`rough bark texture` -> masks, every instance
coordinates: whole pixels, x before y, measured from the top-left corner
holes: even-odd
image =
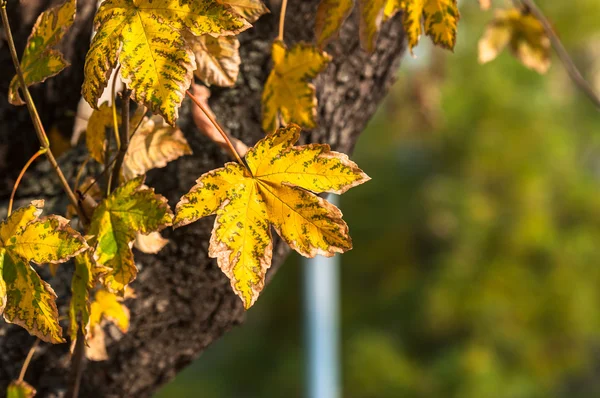
[[[207,254],[208,241],[214,219],[210,218],[165,234],[172,242],[157,256],[135,254],[140,274],[134,285],[138,298],[127,302],[132,314],[131,331],[123,336],[113,328],[107,326],[109,361],[86,363],[80,397],[146,397],[167,381],[230,328],[243,321],[244,313],[240,300],[233,294],[226,278]],[[368,55],[359,48],[357,15],[352,15],[339,36],[327,49],[334,61],[317,80],[320,127],[304,134],[303,141],[330,143],[335,150],[351,152],[358,137],[393,81],[400,57],[405,52],[404,37],[398,17],[384,25],[374,54]],[[211,106],[228,131],[248,144],[252,144],[262,137],[260,99],[263,84],[270,69],[270,45],[277,32],[277,14],[261,17],[253,29],[241,35],[242,72],[235,89],[213,89]],[[33,93],[46,124],[67,130],[73,121],[81,84],[83,55],[89,43],[93,0],[79,0],[80,14],[64,48],[73,65],[64,73]],[[5,94],[13,71],[5,43],[0,41],[0,93],[0,168],[1,172],[0,199],[6,203],[15,173],[38,146],[26,110],[7,106]],[[150,173],[146,182],[167,197],[172,205],[193,185],[195,179],[206,171],[220,166],[228,159],[220,149],[197,132],[191,121],[189,104],[185,102],[180,121],[195,154]],[[43,343],[33,359],[25,379],[36,387],[40,396],[64,396],[68,386],[70,361],[67,344],[52,346]],[[22,329],[0,321],[0,394],[18,375],[22,362],[34,339]],[[41,163],[18,190],[22,202],[41,197],[47,199],[47,207],[58,212],[64,212],[66,200],[48,166]],[[311,41],[313,37],[313,23],[318,0],[290,1],[286,22],[286,41],[290,44],[299,40]],[[26,5],[10,4],[19,48],[23,48],[27,34],[36,14],[47,4],[42,0]],[[61,313],[65,315],[70,283],[70,266],[62,266],[58,276],[49,280],[60,298]],[[82,151],[76,149],[62,157],[62,163],[68,177],[72,177],[83,158]],[[288,250],[278,241],[276,245],[271,277]]]

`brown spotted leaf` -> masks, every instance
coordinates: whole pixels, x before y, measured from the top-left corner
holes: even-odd
[[[98,30],[93,40],[85,62],[85,79],[82,91],[84,99],[94,108],[106,86],[109,77],[117,62],[121,63],[120,76],[132,91],[132,97],[136,102],[146,105],[150,110],[163,116],[169,124],[174,125],[185,91],[190,85],[195,65],[193,54],[185,40],[186,32],[196,36],[207,34],[228,35],[237,33],[249,27],[249,23],[229,7],[214,0],[106,0],[100,5],[95,18],[95,25]]]
[[[18,324],[26,329],[31,334],[46,342],[63,343],[62,330],[58,322],[58,312],[55,301],[56,295],[50,285],[43,281],[29,263],[33,262],[37,264],[62,263],[86,250],[88,246],[82,236],[70,227],[68,220],[56,215],[39,218],[43,205],[43,201],[37,201],[28,206],[18,209],[9,216],[7,220],[0,223],[0,311],[7,322]]]
[[[196,60],[197,68],[194,75],[208,85],[214,85],[226,87],[230,87],[235,84],[238,76],[241,60],[239,53],[239,48],[240,44],[237,38],[232,36],[223,36],[215,37],[208,35],[190,39],[190,41]]]
[[[292,124],[269,135],[249,150],[245,158],[248,165],[248,170],[237,163],[228,163],[222,168],[206,173],[197,180],[197,185],[178,202],[174,227],[180,227],[212,214],[217,215],[209,247],[209,255],[217,260],[222,271],[229,277],[233,289],[248,309],[255,302],[264,285],[265,274],[271,263],[272,251],[271,225],[296,252],[308,257],[313,257],[318,254],[329,256],[349,250],[353,246],[340,210],[315,194],[327,192],[340,194],[370,179],[346,155],[331,151],[328,145],[314,144],[302,146],[293,146],[299,138],[300,127]]]
[[[319,48],[324,48],[330,40],[336,36],[343,23],[350,14],[354,6],[354,0],[321,0],[317,9],[315,24],[315,30],[316,42]]]
[[[251,23],[256,21],[259,17],[269,12],[268,8],[265,5],[262,0],[218,0],[220,3],[231,6],[235,12],[244,17],[247,21]]]

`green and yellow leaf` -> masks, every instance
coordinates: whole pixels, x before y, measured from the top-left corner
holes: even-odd
[[[73,23],[76,10],[76,0],[67,0],[66,2],[43,12],[38,18],[28,39],[20,64],[24,79],[27,86],[42,82],[58,74],[69,64],[58,50],[53,49],[63,37]],[[18,76],[14,76],[10,84],[8,99],[12,105],[25,105],[19,94],[20,84]]]
[[[197,68],[194,75],[208,85],[214,85],[228,87],[235,85],[238,76],[241,60],[239,53],[239,48],[240,44],[237,38],[233,36],[223,36],[215,37],[208,35],[204,35],[199,37],[193,37],[190,41],[196,60]]]
[[[434,44],[450,50],[454,49],[456,42],[457,25],[460,17],[456,0],[406,0],[404,11],[405,13],[403,21],[408,40],[408,45],[412,52],[413,48],[418,44],[420,37],[423,33],[427,34],[432,40]]]
[[[102,320],[107,320],[114,324],[125,334],[129,329],[130,317],[129,311],[126,306],[122,302],[122,298],[109,291],[101,289],[96,292],[93,303],[92,301],[91,308],[89,322],[90,330],[94,330],[97,325],[100,325]]]
[[[383,18],[383,13],[387,0],[358,0],[360,18],[359,31],[361,46],[366,52],[374,52],[376,41],[381,25]]]
[[[249,27],[249,23],[233,11],[230,7],[213,0],[194,1],[190,0],[106,0],[100,6],[95,18],[95,25],[98,30],[93,40],[85,62],[85,79],[82,91],[84,99],[95,109],[110,75],[118,61],[121,65],[120,76],[132,91],[132,97],[136,102],[146,105],[150,110],[163,116],[169,124],[174,125],[185,91],[190,85],[195,65],[193,55],[185,39],[185,31],[197,37],[205,34],[228,35],[237,33]]]
[[[31,334],[46,342],[57,343],[65,342],[58,321],[58,312],[55,301],[56,295],[50,285],[43,281],[29,263],[34,262],[40,265],[51,263],[55,264],[64,262],[88,249],[88,247],[83,237],[69,226],[67,220],[59,216],[52,216],[38,218],[42,211],[43,201],[36,201],[26,207],[18,209],[6,220],[0,223],[0,269],[1,273],[0,292],[0,309],[6,321],[23,327]]]
[[[30,385],[24,381],[20,380],[16,380],[11,382],[7,389],[7,398],[33,398],[36,394],[36,390]]]
[[[125,287],[135,279],[137,272],[131,248],[137,232],[144,234],[160,230],[172,224],[172,213],[165,198],[157,194],[151,189],[143,187],[144,177],[138,177],[127,182],[119,187],[95,209],[90,227],[89,234],[93,235],[92,244],[95,250],[96,261],[100,265],[111,269],[103,278],[103,284],[112,291],[120,293],[124,291]]]
[[[135,134],[131,139],[123,164],[123,175],[127,181],[137,176],[144,175],[148,171],[152,169],[165,167],[167,163],[185,155],[191,154],[192,152],[187,141],[179,128],[174,128],[168,125],[161,116],[156,115],[144,120]]]
[[[79,328],[85,337],[88,333],[88,326],[91,308],[90,299],[90,291],[94,288],[96,279],[94,275],[95,262],[92,251],[89,250],[75,257],[75,270],[72,278],[71,287],[72,294],[69,308],[70,332],[71,341],[75,341]]]
[[[310,81],[326,68],[331,60],[329,55],[306,43],[299,43],[288,50],[283,42],[275,41],[272,48],[273,68],[265,84],[262,97],[263,119],[263,129],[267,132],[272,132],[279,127],[291,123],[296,123],[305,128],[312,128],[316,126],[317,99],[315,93],[315,88]]]
[[[503,49],[508,45],[513,55],[525,66],[542,74],[546,73],[551,63],[551,43],[541,23],[535,17],[516,8],[502,10],[496,10],[495,17],[488,25],[484,35],[479,42],[479,63],[486,63],[494,60]]]
[[[271,225],[294,250],[307,257],[313,257],[318,254],[329,256],[349,250],[352,246],[347,226],[337,208],[315,194],[327,192],[340,194],[370,179],[346,155],[331,151],[328,145],[314,144],[302,146],[293,146],[299,138],[300,127],[292,124],[269,135],[257,143],[246,155],[247,169],[236,163],[228,163],[222,168],[206,173],[197,180],[197,184],[184,196],[177,206],[175,227],[180,227],[212,214],[217,214],[209,248],[209,255],[217,260],[222,271],[229,277],[233,289],[248,309],[255,302],[264,285],[265,274],[271,263],[272,251]]]
[[[86,145],[91,157],[98,162],[103,164],[106,148],[106,144],[107,130],[110,131],[114,130],[114,124],[112,107],[108,102],[104,102],[96,109],[94,109],[88,121],[87,129],[85,134],[86,140]],[[119,114],[117,118],[119,125],[121,121],[120,115]]]
[[[250,23],[254,22],[261,16],[269,12],[268,8],[265,5],[262,0],[218,0],[220,3],[231,6],[234,11],[238,14],[245,18]]]
[[[343,23],[350,14],[354,6],[354,0],[321,0],[317,9],[315,24],[315,33],[317,46],[322,49],[327,45],[329,41],[337,35]]]

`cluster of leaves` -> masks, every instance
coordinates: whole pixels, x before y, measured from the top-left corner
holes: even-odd
[[[40,217],[41,201],[16,210],[0,226],[0,311],[6,320],[20,325],[45,342],[64,343],[54,291],[29,264],[57,264],[75,258],[69,312],[71,341],[83,336],[88,344],[88,356],[93,359],[106,358],[100,325],[105,320],[114,322],[124,333],[128,327],[128,312],[121,302],[138,273],[131,246],[154,254],[167,244],[159,232],[168,226],[180,227],[210,215],[217,215],[209,249],[247,309],[254,304],[262,290],[272,255],[271,226],[297,252],[310,258],[318,254],[329,256],[352,249],[351,240],[340,210],[317,195],[324,193],[340,194],[370,179],[345,155],[319,144],[296,146],[302,128],[315,128],[317,101],[312,81],[333,60],[323,49],[337,33],[355,5],[352,0],[322,0],[317,11],[315,44],[301,42],[287,48],[282,31],[272,44],[272,68],[262,93],[263,128],[268,135],[247,151],[245,159],[205,173],[177,205],[174,215],[165,199],[143,184],[147,172],[192,152],[182,132],[175,127],[179,109],[194,76],[208,85],[233,86],[237,80],[241,61],[237,36],[268,11],[261,0],[106,0],[100,4],[95,19],[96,32],[86,59],[82,96],[93,107],[86,134],[86,144],[91,158],[105,167],[105,181],[91,180],[79,187],[87,206],[81,209],[90,220],[81,220],[81,231],[75,231],[62,216]],[[360,40],[364,50],[373,51],[380,26],[401,10],[411,52],[424,32],[442,48],[454,49],[459,15],[456,0],[359,0]],[[19,86],[39,83],[63,70],[69,64],[55,48],[75,19],[76,0],[69,0],[43,13],[36,22],[21,61],[21,74],[12,80],[8,97],[14,105],[24,104],[19,94]],[[542,71],[549,44],[538,21],[518,10],[500,11],[480,44],[483,61],[491,60],[507,44],[526,65]],[[123,94],[137,102],[136,112],[126,121],[116,113],[116,97],[109,103],[97,104],[115,70],[127,87]],[[130,133],[126,143],[109,139],[113,133],[119,139],[119,126]],[[114,163],[114,158],[123,152],[122,162]]]

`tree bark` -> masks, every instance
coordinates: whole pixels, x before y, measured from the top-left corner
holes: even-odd
[[[80,397],[147,397],[198,356],[206,347],[244,319],[244,311],[240,301],[232,292],[229,282],[212,259],[206,254],[214,217],[177,230],[164,232],[170,243],[157,255],[135,254],[140,274],[133,284],[137,298],[126,301],[131,313],[131,329],[123,336],[113,327],[107,326],[107,347],[110,359],[102,362],[85,362]],[[358,38],[358,19],[355,11],[344,26],[338,38],[326,48],[334,60],[316,82],[319,105],[319,128],[303,133],[302,142],[329,143],[336,151],[351,152],[358,137],[392,83],[401,57],[405,51],[404,36],[398,15],[383,27],[374,54],[368,54],[360,49]],[[271,66],[270,53],[271,41],[277,36],[278,14],[262,16],[255,27],[240,35],[242,66],[238,83],[231,89],[213,88],[210,105],[225,128],[234,136],[251,145],[262,137],[260,100],[263,86]],[[64,46],[73,66],[33,92],[46,125],[69,131],[80,95],[84,55],[89,45],[94,0],[79,0],[77,21]],[[228,159],[219,147],[197,132],[190,115],[190,104],[185,101],[179,122],[195,153],[148,174],[147,183],[169,199],[172,207],[203,172],[222,166]],[[10,107],[4,94],[0,98],[0,169],[3,177],[0,186],[0,199],[5,205],[16,173],[38,146],[32,126],[25,109]],[[70,358],[68,344],[56,345],[42,344],[33,358],[25,379],[37,389],[39,396],[64,396],[68,388]],[[0,393],[18,376],[21,365],[34,339],[21,328],[0,321]],[[46,163],[40,165],[27,175],[18,192],[21,202],[45,197],[48,211],[63,213],[67,203],[58,183]],[[317,0],[290,1],[287,13],[285,39],[289,45],[301,40],[312,41]],[[19,6],[15,0],[9,6],[19,48],[23,48],[34,18],[25,16],[35,6],[36,14],[46,6],[45,0],[30,0],[33,4]],[[61,314],[66,314],[72,266],[63,265],[55,278],[48,278],[58,295]],[[0,78],[0,92],[6,93],[13,70],[5,43],[0,42],[0,66],[4,72]],[[74,149],[61,158],[61,163],[67,176],[72,178],[85,156],[81,149]],[[270,280],[289,249],[277,239],[274,246],[273,266],[267,275]]]

